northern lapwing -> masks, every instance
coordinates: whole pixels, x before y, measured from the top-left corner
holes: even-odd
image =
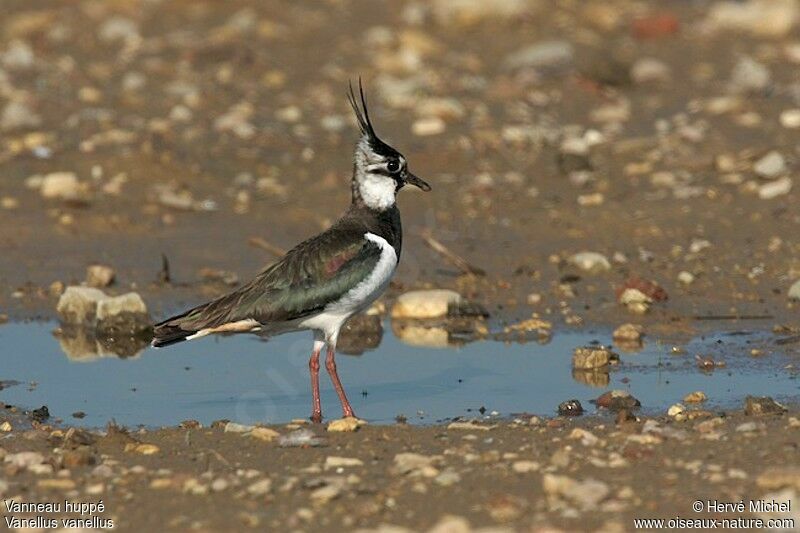
[[[402,232],[400,213],[396,204],[396,195],[404,185],[411,184],[425,191],[432,189],[425,181],[409,172],[406,158],[378,137],[371,122],[362,85],[359,79],[360,108],[351,84],[348,97],[362,134],[355,148],[351,203],[348,209],[328,230],[301,243],[292,249],[279,261],[271,265],[237,290],[156,324],[152,346],[160,347],[217,333],[255,332],[269,336],[290,331],[311,330],[315,336],[309,363],[313,399],[311,419],[320,423],[322,416],[319,389],[319,360],[322,349],[327,346],[326,366],[346,417],[355,416],[338,376],[335,361],[335,349],[340,329],[350,316],[367,308],[387,287],[395,271],[401,254]]]

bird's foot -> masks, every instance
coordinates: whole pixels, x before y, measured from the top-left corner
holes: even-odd
[[[322,413],[320,412],[316,411],[312,413],[310,417],[311,422],[316,423],[318,423],[317,424],[322,422]]]

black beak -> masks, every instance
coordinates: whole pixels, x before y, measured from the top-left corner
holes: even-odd
[[[405,177],[404,180],[406,183],[414,185],[422,190],[427,192],[431,190],[431,186],[426,182],[422,179],[409,172]]]

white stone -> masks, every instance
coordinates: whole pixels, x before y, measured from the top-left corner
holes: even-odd
[[[568,260],[569,263],[588,273],[598,273],[607,271],[611,269],[611,265],[608,259],[602,254],[595,252],[585,251],[573,255]]]
[[[573,46],[568,41],[558,40],[546,41],[533,44],[520,49],[507,56],[504,61],[505,68],[513,69],[525,67],[532,68],[552,68],[569,65],[573,61],[574,51]]]
[[[712,29],[741,31],[750,33],[756,36],[767,37],[780,37],[789,33],[800,18],[800,4],[794,0],[748,0],[743,2],[726,0],[717,2],[710,8],[706,21]]]
[[[442,289],[424,290],[412,291],[402,294],[397,300],[392,308],[391,314],[393,318],[438,318],[447,316],[450,308],[461,303],[462,299],[461,295],[454,291]]]
[[[792,179],[787,176],[762,185],[758,189],[758,194],[761,199],[768,200],[780,196],[788,194],[791,190],[793,185]]]
[[[439,117],[432,116],[418,119],[412,125],[412,134],[419,136],[430,136],[443,133],[446,129],[446,123]]]
[[[781,112],[779,120],[781,124],[784,128],[791,129],[795,129],[800,128],[800,109],[794,108],[796,109],[788,109]]]
[[[787,169],[784,157],[779,151],[772,150],[755,162],[753,169],[756,174],[763,178],[771,179],[776,178],[785,173]]]
[[[96,318],[97,309],[98,303],[108,297],[99,289],[86,287],[70,286],[64,292],[61,296],[56,308],[62,322],[69,324],[79,325],[84,324],[93,324]]]

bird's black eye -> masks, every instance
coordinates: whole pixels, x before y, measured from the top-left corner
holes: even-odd
[[[398,161],[394,160],[390,160],[386,165],[386,169],[390,172],[395,173],[400,170],[400,165]]]

